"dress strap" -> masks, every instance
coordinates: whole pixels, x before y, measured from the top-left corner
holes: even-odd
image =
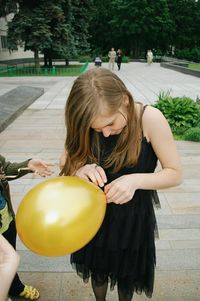
[[[148,105],[144,105],[141,111],[141,119],[143,115],[145,110],[146,109]]]
[[[142,138],[144,138],[145,137],[143,131],[142,123],[142,119],[144,112],[148,105],[144,105],[141,109],[140,114],[140,120],[142,131]]]

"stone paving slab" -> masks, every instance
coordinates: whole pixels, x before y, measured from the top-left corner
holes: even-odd
[[[159,248],[157,248],[157,270],[166,271],[171,270],[169,271],[178,270],[189,270],[193,269],[200,270],[200,255],[199,248],[187,248],[187,245],[185,243],[185,249],[179,247],[178,249],[171,248],[171,244],[165,248],[167,249]],[[18,251],[21,257],[21,261],[19,271],[46,272],[68,272],[72,271],[71,264],[70,266],[69,256],[63,257],[48,257],[40,256],[31,252],[27,250]]]
[[[168,215],[164,214],[166,215],[157,215],[157,221],[159,225],[159,229],[200,229],[200,215],[198,214],[177,215],[171,215],[173,214]]]
[[[39,97],[44,93],[44,89],[40,88],[29,87],[23,86],[19,86],[0,96],[0,131],[2,131],[12,122],[31,104]]]
[[[74,272],[66,273],[44,273],[20,272],[21,279],[25,279],[26,283],[30,283],[39,289],[41,293],[40,301],[95,301],[91,288],[90,283],[85,284]],[[135,293],[133,300],[136,301],[145,301],[149,300],[156,301],[199,301],[200,289],[199,290],[200,271],[192,270],[187,271],[183,270],[184,271],[164,271],[166,272],[156,271],[154,293],[152,299],[148,299],[144,294],[140,296]],[[112,291],[108,290],[107,298],[106,301],[117,301],[117,294],[116,290]],[[21,299],[17,298],[13,298],[13,301],[20,301]]]
[[[59,78],[55,77],[47,77],[49,76],[43,77],[34,77],[36,76],[23,77],[19,76],[21,77],[1,77],[0,80],[0,95],[4,94],[5,92],[3,91],[7,90],[6,92],[10,91],[11,90],[16,87],[21,86],[19,85],[27,86],[43,88],[45,92],[47,92],[49,88],[59,81]]]
[[[125,65],[122,64],[122,68],[120,72],[116,72],[122,79],[133,94],[136,99],[148,104],[152,104],[158,99],[158,95],[162,92],[169,92],[173,96],[186,96],[190,97],[195,100],[200,94],[200,79],[192,76],[179,73],[173,70],[168,70],[160,67],[161,64],[155,63],[151,66],[147,66],[146,64],[138,63],[132,63]]]

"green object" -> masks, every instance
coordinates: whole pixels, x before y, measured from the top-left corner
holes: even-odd
[[[74,66],[70,67],[56,68],[55,66],[52,68],[11,68],[5,69],[7,68],[1,68],[0,71],[0,77],[11,76],[78,76],[85,72],[88,66],[88,61],[87,63]]]
[[[200,71],[200,64],[189,64],[188,67],[189,69],[198,70]]]
[[[195,128],[191,128],[186,131],[183,135],[183,139],[186,140],[198,142],[200,142],[200,128],[198,127],[193,127]]]
[[[54,65],[52,68],[52,76],[55,76],[56,74],[56,69]]]
[[[154,106],[160,110],[164,115],[168,121],[173,133],[174,134],[178,135],[182,135],[186,130],[197,125],[197,123],[200,118],[200,105],[196,102],[190,98],[185,96],[181,97],[174,97],[170,96],[169,92],[167,93],[160,93],[159,98],[159,99],[155,104]]]

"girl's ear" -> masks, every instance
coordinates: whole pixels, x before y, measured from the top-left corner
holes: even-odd
[[[124,95],[123,98],[123,104],[126,106],[130,105],[129,104],[129,97],[126,95]]]

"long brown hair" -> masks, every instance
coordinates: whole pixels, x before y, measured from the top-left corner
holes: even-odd
[[[94,133],[93,137],[91,137],[91,124],[99,114],[106,111],[109,114],[115,114],[119,109],[122,104],[123,97],[128,96],[129,101],[127,113],[127,124],[120,134],[117,144],[109,157],[104,163],[104,168],[113,166],[113,172],[119,171],[122,167],[135,164],[137,161],[139,156],[141,145],[141,136],[142,132],[140,116],[136,110],[132,96],[122,81],[112,72],[107,69],[101,68],[93,68],[77,78],[73,85],[65,107],[65,120],[67,131],[65,146],[67,156],[65,164],[62,171],[62,174],[71,175],[80,167],[88,163],[98,163],[100,155],[99,138],[99,134],[95,132]]]

